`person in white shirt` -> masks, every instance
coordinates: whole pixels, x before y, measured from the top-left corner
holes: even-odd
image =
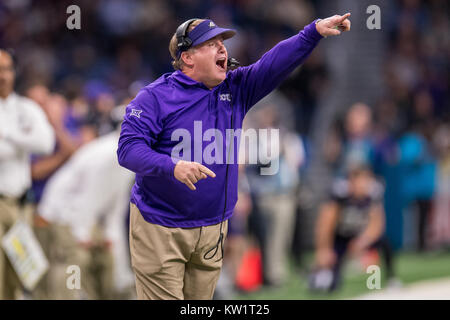
[[[80,298],[109,299],[112,293],[128,289],[134,284],[134,277],[129,264],[129,255],[127,249],[127,236],[125,224],[131,186],[134,181],[134,174],[118,165],[116,151],[120,131],[114,131],[83,146],[49,179],[37,211],[41,217],[59,230],[52,242],[56,245],[76,246],[76,253],[67,256],[65,260],[59,261],[61,274],[58,278],[56,274],[54,282],[61,281],[62,277],[67,277],[65,270],[70,264],[76,264],[80,266],[82,275],[84,268],[92,270],[93,259],[100,254],[107,256],[112,253],[112,275],[108,281],[115,282],[110,286],[113,292],[96,292],[89,287],[90,282],[97,282],[97,288],[105,284],[99,278],[105,279],[105,274],[93,276],[87,272],[81,279],[81,286],[86,292],[86,296]],[[96,241],[96,235],[95,231],[101,229],[103,243],[108,243],[109,245],[93,251]],[[70,292],[60,292],[65,299]],[[60,283],[54,283],[55,286],[62,287]]]
[[[15,71],[13,57],[9,52],[0,49],[0,239],[18,219],[20,210],[19,199],[23,197],[27,190],[31,185],[30,154],[48,154],[52,152],[55,144],[54,132],[44,113],[36,103],[14,92]],[[17,291],[20,286],[18,279],[4,252],[0,252],[0,299],[14,299]]]

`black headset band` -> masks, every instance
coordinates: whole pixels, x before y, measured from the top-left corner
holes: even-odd
[[[194,18],[188,20],[184,22],[177,28],[176,33],[177,42],[178,52],[187,51],[192,44],[192,40],[187,36],[187,31],[189,27],[194,21],[198,20],[198,18]]]
[[[179,26],[176,31],[176,37],[178,38],[182,37],[186,37],[187,35],[187,31],[191,23],[198,19],[196,18],[192,18],[194,19],[190,19],[184,22],[180,25]]]

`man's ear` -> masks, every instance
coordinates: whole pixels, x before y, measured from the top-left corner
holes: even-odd
[[[186,66],[192,67],[194,63],[192,57],[191,51],[189,50],[188,50],[181,53],[181,57],[180,57],[183,62]]]

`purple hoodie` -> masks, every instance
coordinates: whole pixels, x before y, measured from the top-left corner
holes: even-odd
[[[224,82],[210,90],[205,85],[190,78],[179,71],[165,74],[141,90],[135,98],[127,107],[122,126],[117,154],[120,165],[136,173],[136,181],[132,189],[131,202],[137,206],[146,221],[163,226],[188,228],[217,224],[231,216],[237,200],[238,172],[237,156],[238,152],[238,143],[233,143],[234,164],[215,163],[211,164],[202,163],[216,174],[215,178],[208,177],[195,183],[197,190],[193,191],[174,177],[175,162],[171,159],[172,150],[181,141],[172,139],[173,130],[183,128],[190,132],[193,146],[201,144],[201,151],[212,142],[194,139],[194,121],[201,121],[203,132],[211,128],[220,130],[225,140],[227,128],[240,129],[245,115],[250,108],[273,90],[298,66],[307,58],[322,37],[317,31],[314,22],[305,27],[300,33],[279,43],[264,55],[254,64],[228,72]],[[223,156],[225,159],[227,147],[224,140],[223,145]],[[192,149],[190,161],[194,161],[195,151]]]

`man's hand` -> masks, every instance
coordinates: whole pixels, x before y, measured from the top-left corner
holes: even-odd
[[[174,171],[174,175],[176,179],[185,184],[192,190],[196,190],[195,183],[202,179],[206,179],[207,175],[213,178],[217,177],[214,172],[199,163],[180,160],[176,165]]]
[[[348,13],[342,16],[338,15],[335,15],[319,21],[316,24],[316,30],[324,37],[338,35],[342,32],[350,30],[351,23],[349,19],[346,19],[352,14]]]

